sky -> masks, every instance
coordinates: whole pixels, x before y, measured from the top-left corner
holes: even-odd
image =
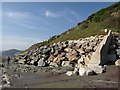
[[[0,51],[5,50],[11,49],[15,49],[24,50],[28,48],[33,44],[46,40],[51,37],[51,36],[60,34],[66,31],[71,28],[76,26],[77,24],[78,23],[86,19],[87,19],[88,16],[103,8],[107,7],[111,5],[116,2],[43,2],[3,2],[2,5],[2,14],[0,14],[0,17],[2,17],[2,25],[0,22],[0,27],[2,27],[0,34],[2,33],[2,35],[0,35],[1,38],[2,36],[2,41],[0,38],[0,45],[2,45],[2,49],[0,49]]]

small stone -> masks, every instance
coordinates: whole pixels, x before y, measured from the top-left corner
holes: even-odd
[[[66,75],[71,76],[73,75],[73,71],[67,71]]]

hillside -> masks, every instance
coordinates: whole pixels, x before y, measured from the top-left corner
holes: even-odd
[[[2,55],[2,57],[13,56],[21,51],[16,49],[11,49],[9,50],[8,50],[0,52],[0,55]]]
[[[55,43],[64,41],[69,40],[77,39],[81,37],[85,37],[98,34],[106,34],[103,32],[105,28],[110,29],[112,30],[120,33],[120,2],[117,3],[112,5],[106,8],[101,9],[101,10],[96,12],[88,17],[87,19],[82,22],[78,23],[77,26],[74,27],[65,32],[60,35],[56,35],[52,37],[47,41],[44,41],[33,45],[29,48],[26,50],[28,51],[32,49],[40,47],[44,45],[54,44]]]

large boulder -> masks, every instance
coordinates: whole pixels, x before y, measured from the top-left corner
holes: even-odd
[[[48,57],[48,62],[52,62],[53,61],[55,57],[52,55],[50,55],[49,59]]]
[[[64,67],[65,66],[69,66],[70,65],[70,61],[62,61],[62,62],[61,66]]]
[[[34,61],[38,61],[39,59],[39,57],[37,56],[33,58]]]
[[[71,52],[67,53],[66,54],[66,55],[70,62],[71,61],[77,61],[79,59],[79,55],[78,51],[73,49]]]
[[[83,43],[84,42],[78,41],[78,43],[76,45],[77,48],[81,48],[81,47]]]
[[[57,63],[51,62],[49,65],[51,66],[58,67]]]
[[[65,48],[64,51],[69,53],[70,52],[73,50],[70,48]]]
[[[85,52],[88,53],[92,51],[93,50],[92,46],[88,46],[90,47],[86,47]]]
[[[94,75],[95,73],[92,69],[87,66],[81,64],[79,70],[79,75],[81,76],[85,76]]]
[[[40,67],[45,66],[46,66],[46,61],[45,63],[44,58],[41,58],[38,62],[38,66],[42,66]]]
[[[85,51],[81,49],[77,49],[77,50],[79,53],[79,55],[81,55],[85,54]]]
[[[58,56],[54,58],[53,62],[56,63],[60,66],[62,62],[63,61],[67,61],[68,59],[67,58],[62,56],[63,55],[58,55]]]
[[[88,68],[89,66],[95,73],[100,74],[98,73],[103,73],[106,69],[106,67],[97,65],[92,64],[94,65],[90,64],[88,64]]]
[[[18,60],[18,63],[21,64],[25,64],[26,59],[25,61],[25,59],[22,59]]]

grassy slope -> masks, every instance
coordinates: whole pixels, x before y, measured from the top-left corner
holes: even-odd
[[[29,49],[28,47],[27,51],[35,48],[41,47],[41,46],[55,43],[63,41],[75,39],[79,39],[81,37],[85,37],[98,34],[104,34],[103,30],[106,29],[104,28],[110,29],[114,31],[120,32],[120,17],[116,17],[118,18],[111,16],[111,13],[115,12],[119,10],[120,10],[120,2],[119,2],[115,4],[114,4],[109,7],[103,9],[95,13],[88,17],[88,19],[82,22],[78,23],[78,25],[77,26],[72,28],[65,32],[60,35],[56,36],[54,36],[47,41],[42,42],[32,45]]]

